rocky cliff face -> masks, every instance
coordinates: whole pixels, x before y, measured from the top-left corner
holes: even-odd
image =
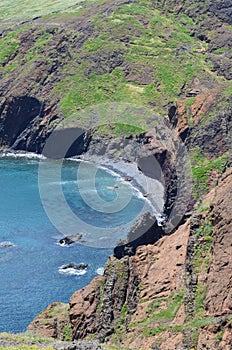
[[[70,300],[70,308],[69,315],[72,328],[72,338],[77,339],[85,339],[96,337],[101,341],[114,344],[118,347],[169,350],[180,348],[193,349],[217,349],[230,350],[231,342],[231,315],[232,311],[231,296],[231,222],[232,170],[228,169],[221,178],[218,184],[204,199],[200,206],[197,206],[193,217],[180,227],[172,235],[163,237],[155,243],[138,247],[134,256],[126,256],[120,259],[111,256],[106,265],[104,275],[96,277],[90,285],[73,294]],[[37,322],[35,320],[29,330],[42,332],[36,324],[41,324],[39,315]]]
[[[0,112],[1,116],[0,121],[0,148],[3,149],[10,148],[16,150],[22,150],[41,153],[46,139],[52,130],[50,124],[59,118],[55,111],[55,104],[51,105],[40,102],[37,98],[28,96],[27,95],[23,96],[13,96],[5,99],[1,105]]]
[[[76,292],[71,299],[71,317],[74,327],[73,337],[82,337],[83,333],[76,332],[75,325],[85,326],[89,319],[82,318],[85,311],[78,306],[86,300],[86,309],[95,318],[97,314],[98,304],[102,307],[101,311],[106,313],[111,309],[104,302],[112,303],[116,299],[112,289],[113,284],[122,283],[117,294],[123,303],[112,310],[117,310],[118,314],[115,318],[113,313],[108,317],[107,330],[110,332],[105,334],[105,341],[123,345],[127,348],[160,349],[192,348],[201,349],[230,349],[231,341],[231,316],[232,312],[231,295],[232,283],[231,268],[231,200],[232,172],[230,168],[221,178],[217,187],[211,191],[204,200],[202,205],[209,206],[205,209],[196,208],[194,219],[187,222],[171,235],[164,237],[153,245],[142,246],[137,248],[135,256],[118,261],[113,259],[108,262],[104,276],[101,280],[103,283],[102,298],[94,292],[95,310],[91,309],[88,304],[92,300],[85,295],[86,290]],[[123,268],[124,276],[116,266],[126,264],[127,268]],[[133,304],[127,296],[133,296]],[[94,333],[101,334],[99,327]],[[127,275],[128,267],[131,272]],[[97,322],[98,328],[101,317]],[[83,321],[76,323],[78,319]]]
[[[84,339],[93,336],[104,342],[129,349],[141,348],[146,349],[172,350],[181,348],[192,349],[217,349],[230,350],[231,342],[231,316],[232,312],[231,295],[231,220],[232,171],[230,167],[222,176],[217,186],[206,196],[201,204],[196,207],[194,216],[184,224],[179,227],[172,235],[163,237],[153,244],[138,247],[134,256],[126,256],[120,259],[111,256],[106,265],[104,275],[96,277],[90,285],[73,294],[70,300],[70,308],[69,315],[72,328],[72,338],[77,339]],[[32,323],[31,331],[38,330],[36,325],[42,316]]]
[[[176,214],[184,216],[177,228],[167,237],[153,218],[147,216],[141,217],[137,228],[152,222],[145,234],[133,239],[137,234],[136,227],[132,229],[127,242],[115,248],[114,255],[107,262],[104,275],[96,277],[89,285],[73,294],[68,305],[53,303],[30,324],[28,331],[65,340],[96,338],[109,344],[116,344],[116,348],[168,350],[185,349],[231,350],[231,221],[232,183],[231,160],[227,162],[232,145],[231,86],[231,3],[227,1],[174,1],[170,0],[137,2],[125,0],[117,2],[111,1],[84,3],[68,12],[50,14],[49,21],[44,16],[24,23],[14,22],[14,32],[4,24],[1,34],[0,71],[0,147],[41,153],[46,140],[58,122],[75,114],[77,127],[88,129],[83,138],[73,145],[72,155],[85,152],[90,157],[102,156],[127,162],[138,162],[139,169],[166,185],[165,215],[169,216],[177,197],[177,174],[175,166],[175,143],[170,136],[176,130],[189,152],[192,160],[193,180],[193,192],[188,205],[183,198]],[[135,131],[131,132],[110,127],[107,131],[92,130],[92,118],[85,120],[85,107],[108,101],[139,103],[151,108],[152,113],[164,115],[162,126],[167,123],[171,134],[166,134],[159,130],[159,139],[152,131],[157,125],[157,118],[150,117],[146,120],[148,132],[135,136]],[[155,155],[161,171],[151,171],[151,160]],[[144,123],[145,117],[136,121],[137,126]],[[143,148],[143,153],[138,157],[137,150]]]
[[[220,181],[218,186],[212,195],[214,196],[211,205],[210,217],[213,227],[212,253],[207,276],[206,277],[206,283],[207,287],[206,291],[204,307],[205,309],[204,313],[206,317],[213,317],[217,319],[217,324],[202,327],[199,337],[198,349],[204,348],[209,349],[230,349],[232,342],[231,330],[232,326],[231,322],[232,306],[231,292],[232,288],[231,263],[232,263],[231,250],[232,227],[231,218],[231,202],[232,194],[231,190],[232,186],[231,180],[232,176],[232,171],[230,168],[223,176]]]

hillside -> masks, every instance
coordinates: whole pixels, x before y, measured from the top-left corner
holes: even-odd
[[[103,155],[112,159],[127,162],[135,162],[133,144],[144,146],[143,157],[148,163],[151,155],[156,157],[162,171],[165,188],[165,213],[168,218],[178,196],[175,144],[176,134],[182,140],[191,160],[192,193],[187,202],[182,200],[177,213],[182,218],[169,234],[155,224],[139,239],[116,248],[106,265],[104,276],[98,276],[86,287],[72,296],[69,305],[52,304],[30,324],[29,331],[52,339],[88,341],[75,348],[134,349],[171,350],[184,349],[231,350],[232,309],[231,300],[231,208],[232,90],[231,86],[232,70],[232,7],[230,1],[137,0],[51,1],[38,1],[24,0],[9,6],[9,1],[3,0],[0,5],[1,16],[0,23],[0,150],[20,150],[41,153],[48,137],[61,121],[84,130],[83,140],[74,146],[75,153],[98,157]],[[11,339],[9,335],[0,336],[0,346],[33,346],[33,341]],[[64,349],[74,345],[50,343],[48,347]],[[100,122],[95,124],[95,111],[100,114]],[[137,226],[144,224],[146,217],[142,217]],[[155,132],[160,131],[161,141]],[[38,340],[36,346],[43,347]]]
[[[146,106],[159,115],[167,115],[170,108],[181,101],[181,113],[186,115],[186,121],[191,128],[200,114],[207,114],[207,122],[220,109],[224,110],[230,105],[231,85],[228,81],[231,77],[231,24],[221,8],[219,18],[206,10],[202,11],[197,2],[187,6],[175,5],[171,2],[165,2],[165,6],[152,1],[86,2],[69,1],[66,8],[60,1],[50,6],[30,5],[30,1],[25,3],[26,12],[22,21],[22,8],[15,6],[5,7],[7,2],[3,1],[0,8],[5,15],[1,19],[0,65],[1,121],[0,137],[2,146],[40,152],[46,135],[58,119],[75,115],[78,124],[87,124],[86,120],[81,120],[81,112],[83,108],[105,102],[124,102]],[[142,117],[140,122],[143,127],[148,128]],[[13,136],[11,123],[15,123]],[[214,6],[208,5],[213,12]],[[127,122],[133,122],[129,116]],[[27,117],[22,115],[27,111]]]

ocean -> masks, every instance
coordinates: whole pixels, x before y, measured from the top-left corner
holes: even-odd
[[[72,293],[88,284],[96,274],[102,273],[104,265],[118,240],[125,238],[129,228],[141,212],[146,208],[145,201],[138,192],[131,185],[115,174],[103,168],[96,168],[94,164],[69,160],[63,161],[61,169],[56,161],[46,161],[29,156],[17,157],[9,156],[0,158],[0,186],[1,190],[0,211],[0,302],[1,306],[0,321],[0,332],[23,332],[34,317],[51,303],[55,301],[68,302]],[[69,246],[61,246],[58,241],[67,234],[81,233],[82,241]],[[88,264],[88,269],[79,272],[67,269],[66,273],[59,267],[71,263],[83,263]],[[60,173],[56,175],[59,167]]]

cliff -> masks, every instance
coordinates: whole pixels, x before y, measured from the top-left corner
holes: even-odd
[[[141,2],[124,0],[116,2],[108,0],[78,3],[72,0],[70,7],[53,12],[41,7],[36,15],[30,13],[24,22],[14,8],[10,24],[6,14],[1,21],[0,59],[0,149],[22,150],[41,153],[48,137],[61,121],[75,120],[74,126],[83,130],[82,138],[75,142],[70,153],[87,157],[100,157],[130,163],[137,162],[140,169],[165,185],[165,214],[168,220],[178,196],[178,182],[174,135],[178,134],[190,156],[193,180],[192,193],[187,202],[182,199],[176,213],[180,220],[167,232],[150,216],[140,217],[123,244],[115,248],[114,255],[108,259],[103,276],[98,276],[86,287],[72,295],[69,305],[54,303],[41,313],[28,327],[28,332],[63,340],[84,340],[83,348],[100,347],[99,341],[109,348],[170,350],[179,349],[191,349],[230,350],[232,341],[231,336],[231,229],[232,176],[231,165],[232,131],[231,100],[231,5],[229,1],[145,1]],[[112,123],[112,109],[108,109],[97,128],[88,107],[110,102],[137,104],[149,108],[149,116],[144,113],[136,114],[136,118],[129,113],[122,122]],[[161,170],[151,174],[149,157],[155,157]],[[130,238],[149,220],[153,223],[135,240]],[[139,157],[135,150],[143,148]],[[167,126],[168,134],[161,131]],[[163,122],[157,126],[160,117]]]
[[[191,349],[217,349],[229,350],[231,345],[231,315],[232,311],[231,294],[232,277],[231,272],[231,236],[232,170],[230,167],[222,176],[218,183],[195,209],[193,215],[171,235],[161,238],[154,244],[143,245],[138,247],[134,256],[126,256],[120,259],[110,257],[105,267],[104,276],[98,276],[86,287],[72,295],[69,306],[69,316],[73,339],[97,339],[120,348],[131,349],[158,349],[162,350],[182,348]],[[58,317],[49,319],[46,315],[42,314],[29,326],[29,331],[41,334],[48,335],[47,328],[50,336],[64,339],[64,332],[60,329],[62,324]],[[43,327],[44,319],[48,325]]]

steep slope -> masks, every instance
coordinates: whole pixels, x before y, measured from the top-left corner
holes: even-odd
[[[37,8],[25,15],[28,20],[21,22],[21,14],[18,7],[10,8],[9,16],[13,18],[9,29],[9,17],[5,17],[1,20],[0,57],[0,102],[1,106],[0,129],[0,146],[41,152],[45,139],[57,121],[75,114],[78,125],[90,125],[91,121],[82,118],[81,112],[83,108],[103,102],[124,102],[141,104],[162,115],[167,115],[170,107],[176,108],[176,104],[180,99],[185,112],[185,122],[188,130],[204,115],[209,115],[207,124],[211,118],[210,112],[214,105],[220,106],[223,111],[230,103],[228,98],[231,94],[230,86],[225,79],[230,79],[231,65],[231,29],[227,15],[213,15],[214,5],[209,1],[209,11],[190,1],[175,5],[171,1],[162,3],[153,1],[87,2],[78,3],[73,0],[68,3],[65,10],[61,2],[57,2],[57,11],[53,12],[52,6]],[[140,122],[145,129],[149,129],[143,115]],[[9,132],[11,123],[16,126],[13,136]],[[27,121],[22,116],[22,112],[27,108]],[[4,9],[5,1],[0,6]],[[216,13],[224,11],[215,9]],[[200,92],[202,97],[196,97]],[[134,122],[128,117],[128,122]],[[206,98],[208,102],[202,103]]]
[[[63,7],[63,2],[58,1],[55,13],[50,1],[46,7],[37,7],[38,12],[28,11],[26,20],[22,21],[18,7],[10,8],[10,23],[7,15],[1,20],[0,57],[0,144],[2,149],[10,148],[33,151],[40,153],[48,136],[62,118],[76,117],[76,126],[91,128],[92,120],[84,108],[103,102],[125,102],[147,106],[153,113],[161,115],[180,135],[191,155],[193,178],[193,193],[188,218],[169,236],[163,237],[154,244],[145,245],[141,240],[132,254],[127,254],[120,259],[111,256],[106,266],[104,276],[95,278],[90,285],[71,296],[70,305],[53,304],[33,321],[28,329],[32,332],[62,339],[74,339],[97,338],[117,348],[153,349],[162,350],[181,348],[192,349],[230,350],[231,338],[231,203],[232,174],[231,169],[232,126],[231,103],[231,5],[229,1],[154,1],[135,1],[131,0],[111,1],[78,2],[73,0],[68,2],[69,7]],[[95,132],[87,148],[82,147],[81,152],[88,150],[97,153],[96,144],[114,144],[115,138],[120,137],[120,143],[138,133],[138,129],[129,129],[119,123]],[[166,177],[167,213],[175,200],[176,190],[176,175],[163,149],[159,155]],[[147,120],[143,114],[137,123],[146,131],[152,128],[154,120]],[[157,157],[158,141],[151,140],[148,146]],[[134,124],[131,115],[125,115],[124,122]],[[138,136],[142,143],[149,138],[149,133]],[[0,9],[6,5],[3,0]]]
[[[120,259],[110,258],[105,268],[104,276],[99,276],[94,279],[89,286],[73,294],[70,300],[70,318],[73,339],[97,338],[119,348],[123,346],[127,349],[146,349],[173,350],[178,348],[195,349],[217,349],[230,350],[231,342],[232,312],[231,293],[232,287],[231,262],[231,227],[232,171],[230,167],[222,176],[217,187],[213,189],[196,208],[193,216],[174,233],[161,239],[156,244],[138,247],[134,256]],[[42,325],[45,320],[49,320],[41,314],[31,325],[29,330],[43,335],[47,333]],[[47,327],[52,327],[53,321],[49,321]],[[54,337],[55,327],[52,332]],[[64,337],[60,332],[59,337]]]

